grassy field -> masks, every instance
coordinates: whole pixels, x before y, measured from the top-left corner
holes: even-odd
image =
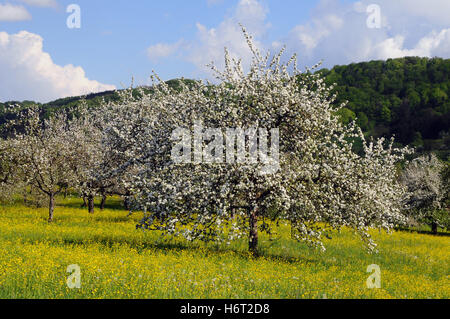
[[[49,225],[46,221],[47,210],[30,208],[17,204],[13,206],[0,206],[0,298],[330,298],[450,298],[449,256],[450,239],[447,235],[437,236],[407,232],[396,232],[391,235],[374,231],[373,235],[379,246],[380,254],[369,254],[355,235],[345,230],[326,241],[327,252],[322,253],[290,240],[287,229],[280,228],[281,239],[272,241],[262,235],[260,242],[262,257],[258,259],[250,258],[247,253],[247,244],[245,240],[225,246],[186,243],[180,240],[167,242],[160,239],[157,233],[136,230],[136,222],[141,218],[140,214],[127,218],[127,212],[117,208],[114,201],[109,201],[109,208],[89,216],[86,210],[80,208],[80,199],[68,198],[55,210],[55,222]],[[65,283],[69,274],[65,271],[71,263],[81,266],[81,289],[69,289]],[[381,269],[381,289],[368,289],[365,284],[368,277],[367,266],[377,264]]]

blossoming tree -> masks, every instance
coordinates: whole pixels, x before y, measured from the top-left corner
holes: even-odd
[[[17,120],[9,124],[14,125],[20,123],[19,127],[23,127],[23,131],[16,131],[13,137],[7,140],[11,150],[10,156],[15,164],[15,177],[19,176],[25,184],[30,186],[48,196],[49,202],[49,222],[53,221],[55,198],[61,192],[69,187],[75,187],[79,182],[78,172],[84,167],[89,166],[91,156],[90,152],[92,148],[90,145],[88,117],[84,116],[71,117],[63,112],[56,113],[48,119],[42,120],[41,111],[38,106],[30,106],[24,113],[20,114]]]
[[[448,212],[444,206],[447,192],[444,173],[445,165],[433,154],[422,156],[413,160],[405,169],[401,177],[401,183],[405,185],[408,191],[404,199],[406,204],[408,215],[416,220],[430,225],[433,233],[437,233],[437,227],[445,227],[449,224],[448,217]]]
[[[251,37],[243,30],[253,57],[249,71],[245,72],[240,60],[232,59],[225,49],[225,69],[221,71],[211,64],[217,78],[216,84],[200,81],[187,84],[182,80],[176,90],[154,77],[155,83],[152,94],[133,99],[105,104],[99,110],[108,116],[105,140],[115,146],[113,155],[121,158],[120,163],[113,171],[116,175],[127,171],[126,182],[133,195],[135,207],[145,211],[145,216],[139,226],[149,230],[159,230],[168,235],[181,236],[189,240],[207,240],[230,241],[245,236],[249,237],[249,251],[256,256],[258,252],[258,232],[271,232],[271,219],[290,223],[293,238],[324,249],[323,236],[330,230],[346,226],[355,230],[372,250],[375,246],[368,233],[370,226],[389,230],[398,223],[403,222],[400,199],[405,189],[396,181],[396,163],[402,159],[407,149],[395,149],[382,139],[368,142],[356,125],[342,126],[335,115],[337,110],[332,104],[335,98],[320,76],[298,71],[296,56],[282,63],[283,50],[274,56],[261,53],[254,45]],[[245,132],[242,146],[246,151],[243,161],[227,153],[240,148],[234,136],[220,136],[218,129]],[[271,153],[264,153],[254,147],[255,143],[268,142],[268,136],[260,135],[264,130],[277,132],[277,139],[272,139]],[[364,154],[357,154],[351,150],[356,139],[363,140]],[[268,159],[277,160],[271,164],[277,169],[267,170]],[[192,133],[193,138],[186,137],[180,131]],[[174,152],[174,145],[182,146]],[[195,139],[196,134],[203,138]]]

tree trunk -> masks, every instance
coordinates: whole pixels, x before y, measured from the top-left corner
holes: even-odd
[[[432,232],[433,234],[437,234],[438,232],[438,224],[436,222],[432,222],[431,227],[432,228]]]
[[[130,210],[130,208],[128,196],[127,196],[125,197],[124,198],[123,203],[125,210]]]
[[[102,195],[102,197],[100,206],[100,210],[101,210],[103,211],[105,207],[106,197],[106,195]]]
[[[83,196],[82,199],[83,199],[83,203],[81,207],[83,208],[87,207],[87,201],[85,196]]]
[[[90,214],[94,214],[94,197],[93,195],[89,195],[88,198],[88,211]]]
[[[49,216],[48,221],[49,223],[53,222],[54,205],[54,194],[50,194],[49,197]]]
[[[28,199],[28,193],[30,193],[31,195],[31,189],[30,191],[30,192],[29,192],[25,190],[23,192],[23,196],[24,204],[27,205]]]
[[[258,220],[257,209],[255,209],[251,211],[249,221],[249,226],[250,230],[249,237],[249,250],[251,254],[255,257],[258,257],[258,246],[257,248],[258,242]]]

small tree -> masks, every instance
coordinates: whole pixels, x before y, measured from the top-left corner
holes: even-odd
[[[444,171],[445,165],[433,154],[422,156],[413,160],[406,168],[401,177],[401,183],[407,187],[408,191],[404,199],[408,210],[407,215],[417,221],[430,225],[433,233],[437,233],[438,227],[445,227],[448,223],[448,212],[445,208],[445,199],[447,193],[446,189],[448,182],[444,183],[445,176]]]
[[[24,132],[18,132],[10,141],[14,150],[12,154],[15,160],[17,173],[22,176],[26,184],[48,196],[49,222],[53,221],[55,202],[55,197],[65,189],[77,184],[77,172],[84,166],[89,155],[85,152],[88,148],[83,145],[87,142],[84,121],[82,117],[69,118],[66,113],[57,113],[48,119],[42,120],[38,106],[31,106],[26,112],[20,116],[19,120],[24,128]]]
[[[16,160],[14,156],[14,146],[9,139],[0,139],[0,201],[8,202],[12,200],[14,195],[21,187],[20,179],[17,173],[16,168],[17,164]]]
[[[107,195],[119,195],[125,198],[125,204],[130,193],[128,187],[130,178],[135,176],[132,172],[135,163],[139,162],[143,155],[136,152],[148,142],[140,138],[144,136],[141,131],[147,129],[143,122],[153,115],[148,105],[144,105],[147,100],[142,101],[134,97],[133,92],[138,93],[141,97],[145,95],[141,89],[131,89],[116,92],[118,97],[114,102],[103,102],[100,106],[89,110],[86,114],[91,134],[91,151],[90,164],[83,167],[79,172],[79,178],[80,184],[78,188],[83,197],[87,199],[87,205],[90,213],[93,213],[93,199],[95,195],[103,197],[99,208],[103,209]]]
[[[104,205],[104,200],[108,188],[113,186],[112,182],[104,178],[105,173],[110,169],[108,154],[102,144],[102,128],[94,115],[97,113],[93,109],[88,110],[88,105],[83,99],[78,107],[82,110],[81,114],[76,114],[80,119],[84,119],[83,123],[84,127],[84,140],[80,146],[80,151],[84,153],[85,157],[83,165],[80,165],[76,171],[77,179],[78,183],[76,187],[84,201],[83,207],[87,207],[90,214],[94,214],[94,198],[98,195],[102,196],[102,208]]]
[[[249,72],[245,73],[239,60],[233,60],[225,51],[225,69],[222,73],[213,66],[219,84],[204,83],[200,81],[186,85],[182,80],[176,91],[161,81],[153,86],[153,94],[137,99],[103,106],[100,110],[109,116],[110,143],[120,142],[116,154],[123,159],[119,171],[133,167],[127,180],[137,208],[147,212],[139,227],[193,240],[231,240],[248,235],[250,253],[258,255],[258,231],[270,232],[271,220],[290,221],[294,238],[323,248],[322,237],[326,231],[344,226],[352,227],[372,249],[376,247],[367,232],[369,227],[377,227],[389,230],[402,220],[400,199],[404,189],[396,181],[396,164],[407,151],[384,147],[384,140],[368,143],[355,125],[343,126],[335,115],[337,110],[331,105],[335,98],[319,76],[297,71],[295,55],[285,64],[280,62],[283,51],[272,57],[268,54],[264,56],[254,47],[252,38],[243,30],[254,56]],[[363,139],[365,155],[356,155],[352,150],[354,138]],[[240,147],[235,137],[221,136],[220,129],[246,135]],[[270,153],[255,149],[255,145],[267,144],[269,137],[264,130],[271,130]],[[233,152],[241,147],[247,151],[244,157],[235,156]],[[231,144],[231,154],[225,154],[222,144]],[[230,155],[230,160],[220,160],[225,155]],[[195,134],[203,136],[196,140]]]

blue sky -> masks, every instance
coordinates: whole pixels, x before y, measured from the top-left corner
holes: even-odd
[[[61,97],[128,86],[133,75],[136,84],[146,84],[153,69],[165,80],[178,77],[207,78],[212,76],[204,66],[212,60],[220,64],[224,46],[228,47],[233,55],[243,57],[244,65],[250,58],[237,23],[243,23],[254,36],[260,49],[276,50],[286,44],[288,53],[298,52],[301,65],[308,66],[324,59],[324,66],[410,55],[450,57],[450,0],[381,0],[377,1],[323,0],[300,1],[296,0],[194,0],[190,1],[172,0],[161,1],[143,0],[70,0],[0,0],[0,101],[29,99],[45,101]],[[65,10],[72,2],[81,8],[81,29],[69,29],[65,23],[69,15]],[[374,12],[366,9],[374,3],[380,9],[379,26],[368,27],[367,21]]]

